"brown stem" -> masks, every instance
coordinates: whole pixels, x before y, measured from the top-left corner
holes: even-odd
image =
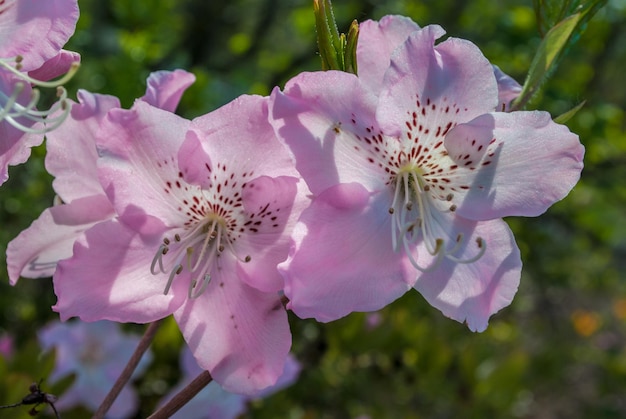
[[[212,377],[208,371],[203,371],[188,385],[164,405],[150,416],[147,419],[166,419],[170,417],[179,410],[199,392],[212,381]]]
[[[123,388],[130,379],[133,373],[146,350],[148,349],[161,322],[160,320],[150,324],[146,330],[133,354],[124,369],[103,401],[94,415],[92,419],[103,419],[110,408]]]

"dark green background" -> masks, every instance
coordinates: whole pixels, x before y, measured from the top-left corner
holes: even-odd
[[[368,314],[354,314],[328,325],[292,318],[295,353],[304,366],[299,383],[274,397],[253,403],[248,417],[273,418],[353,418],[363,414],[375,418],[626,418],[626,139],[624,110],[626,106],[626,1],[614,0],[593,19],[530,108],[546,109],[555,117],[586,99],[587,104],[568,124],[586,146],[585,167],[581,181],[571,194],[539,218],[507,220],[516,234],[525,266],[520,288],[512,305],[493,317],[487,331],[478,335],[440,314],[413,291],[380,312],[380,325],[368,328]],[[237,0],[221,1],[193,0],[127,1],[80,0],[81,16],[76,33],[66,47],[82,54],[83,66],[68,87],[73,98],[77,88],[119,96],[126,108],[144,92],[146,76],[153,70],[183,68],[195,73],[198,80],[185,95],[178,113],[190,118],[206,113],[244,93],[266,94],[299,72],[321,68],[316,52],[311,0]],[[419,24],[440,23],[450,35],[473,40],[491,61],[522,82],[540,39],[531,1],[377,1],[335,0],[335,13],[341,30],[346,30],[352,19],[364,20],[394,13],[410,16]],[[48,375],[51,364],[38,356],[36,328],[57,317],[49,308],[55,301],[50,281],[22,279],[15,288],[8,285],[4,260],[0,269],[0,331],[16,337],[17,353],[13,359],[0,361],[0,403],[15,403],[28,392],[28,384]],[[39,148],[27,164],[10,169],[10,179],[0,190],[0,250],[52,202],[51,180],[43,168],[44,148]],[[144,378],[135,383],[143,401],[139,418],[149,415],[158,399],[178,380],[178,351],[182,339],[172,321],[160,330],[154,346],[156,360]],[[0,417],[28,417],[26,408],[0,411]],[[87,412],[76,410],[63,418],[86,417]],[[143,326],[125,327],[141,333]]]

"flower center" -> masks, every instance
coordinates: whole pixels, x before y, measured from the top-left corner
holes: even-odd
[[[164,237],[163,241],[156,253],[151,265],[151,273],[156,276],[159,272],[170,275],[164,290],[164,294],[168,293],[175,277],[186,269],[193,275],[189,286],[188,295],[191,300],[200,296],[205,290],[211,279],[210,271],[214,263],[216,263],[224,251],[228,250],[238,259],[242,262],[249,262],[252,258],[248,255],[243,258],[238,257],[233,246],[233,241],[230,236],[229,224],[224,218],[214,213],[210,213],[203,219],[188,228],[176,233],[171,237]]]
[[[437,218],[441,217],[441,211],[432,201],[439,198],[430,193],[431,187],[425,178],[422,170],[416,163],[409,163],[400,168],[392,182],[394,186],[394,199],[389,211],[392,217],[392,243],[395,252],[402,247],[414,267],[422,272],[430,272],[439,266],[445,258],[449,259],[457,263],[469,264],[478,260],[485,254],[486,244],[481,237],[476,238],[477,251],[476,255],[467,259],[462,259],[457,256],[463,247],[466,239],[462,233],[457,234],[454,240],[447,239],[436,231]],[[436,258],[427,266],[421,266],[413,255],[412,247],[419,239],[423,240],[426,251]],[[446,212],[450,213],[456,211],[456,205],[450,204]],[[451,192],[444,199],[449,203],[454,198]]]

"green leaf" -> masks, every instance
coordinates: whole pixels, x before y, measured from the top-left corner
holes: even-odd
[[[576,114],[586,103],[586,101],[582,101],[582,102],[570,110],[562,114],[555,118],[554,119],[555,122],[560,124],[564,124]]]
[[[512,104],[511,110],[518,110],[522,108],[539,89],[542,83],[547,79],[557,63],[582,16],[580,14],[576,14],[567,18],[551,29],[541,43],[536,54],[531,64],[529,72],[521,92],[517,99]]]

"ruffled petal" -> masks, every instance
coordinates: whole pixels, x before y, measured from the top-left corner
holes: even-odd
[[[200,366],[210,372],[212,376],[225,390],[242,394],[254,394],[262,389],[274,384],[282,373],[285,360],[291,345],[291,336],[286,314],[277,293],[263,293],[248,286],[238,279],[240,273],[235,265],[227,264],[220,269],[214,269],[211,281],[204,292],[197,299],[189,299],[174,314],[183,335]]]
[[[380,21],[368,20],[359,24],[359,38],[357,48],[357,54],[358,76],[367,87],[376,95],[381,91],[384,74],[390,63],[390,58],[394,50],[407,39],[411,33],[421,28],[408,17],[396,15],[386,15]]]
[[[404,44],[396,49],[391,59],[391,64],[385,76],[384,84],[376,114],[379,123],[386,134],[403,138],[408,136],[407,131],[412,134],[409,138],[427,146],[431,142],[440,141],[436,137],[458,123],[466,122],[484,113],[494,111],[499,96],[492,66],[477,47],[469,41],[456,38],[449,38],[435,46],[435,41],[446,33],[440,26],[432,25],[412,33]]]
[[[416,271],[406,260],[402,252],[393,252],[391,240],[391,219],[388,212],[390,196],[379,197],[368,192],[362,185],[353,183],[337,185],[320,194],[304,212],[293,233],[294,241],[288,260],[278,266],[285,279],[285,294],[290,300],[288,307],[301,318],[313,317],[324,322],[335,320],[355,311],[372,311],[382,308],[402,295],[415,283]]]
[[[385,141],[373,118],[377,99],[361,83],[359,79],[351,74],[335,71],[326,72],[302,73],[289,81],[282,93],[276,88],[270,98],[270,121],[273,125],[277,134],[288,147],[295,159],[296,167],[313,193],[318,194],[327,188],[338,183],[360,182],[373,190],[383,187],[386,180],[384,169],[376,160],[378,153],[373,150]]]
[[[59,313],[63,321],[75,315],[85,321],[105,320],[142,323],[152,322],[173,313],[186,299],[188,292],[188,281],[183,279],[175,280],[168,294],[163,295],[167,278],[151,275],[150,264],[160,245],[160,237],[151,237],[141,236],[116,221],[108,221],[99,224],[86,231],[84,237],[76,241],[71,258],[59,262],[54,278],[54,287],[58,300],[53,309]]]
[[[172,112],[175,111],[183,94],[188,87],[195,82],[195,75],[183,70],[175,70],[173,71],[159,71],[151,73],[147,81],[147,85],[146,94],[140,99],[158,108]]]
[[[0,21],[0,57],[7,58],[22,56],[22,70],[27,71],[36,69],[49,59],[56,56],[74,32],[79,13],[77,0],[48,0],[44,1],[32,0],[5,0],[1,6]]]
[[[483,220],[517,215],[526,216],[536,216],[545,212],[547,208],[567,195],[579,179],[583,164],[584,147],[580,143],[578,136],[570,132],[565,126],[554,123],[547,112],[534,111],[530,112],[496,113],[483,115],[468,123],[457,126],[446,136],[445,145],[452,159],[457,162],[458,168],[448,176],[451,184],[458,186],[453,200],[458,207],[457,213],[470,219]]]
[[[73,103],[70,115],[61,126],[47,134],[47,152],[45,165],[48,172],[54,176],[53,186],[55,191],[65,203],[88,196],[105,195],[98,178],[96,164],[98,157],[95,137],[99,132],[101,124],[108,111],[120,106],[119,100],[115,97],[106,95],[93,94],[83,90],[79,90],[77,96],[80,103]]]
[[[183,181],[178,165],[177,155],[189,125],[189,121],[138,100],[130,111],[115,109],[111,110],[103,123],[97,141],[99,155],[98,166],[99,179],[122,221],[139,232],[149,233],[161,229],[163,224],[170,227],[178,227],[184,224],[186,217],[180,209],[184,201],[194,193],[196,188]],[[160,220],[156,225],[151,221]]]
[[[7,245],[7,266],[11,285],[15,285],[20,276],[31,278],[51,277],[54,273],[58,261],[71,257],[74,242],[83,235],[84,231],[90,228],[95,224],[114,217],[114,210],[105,195],[97,195],[75,200],[71,203],[52,207],[45,210],[31,225]]]
[[[476,262],[464,264],[447,259],[435,270],[420,275],[414,287],[422,294],[431,305],[441,310],[443,314],[460,322],[465,322],[472,331],[482,331],[486,329],[489,317],[496,312],[510,304],[517,290],[520,278],[522,265],[519,251],[511,231],[503,220],[496,220],[481,222],[464,222],[457,217],[459,230],[465,231],[467,239],[456,256],[466,260],[476,255],[475,238],[482,237],[487,247],[484,255]]]

